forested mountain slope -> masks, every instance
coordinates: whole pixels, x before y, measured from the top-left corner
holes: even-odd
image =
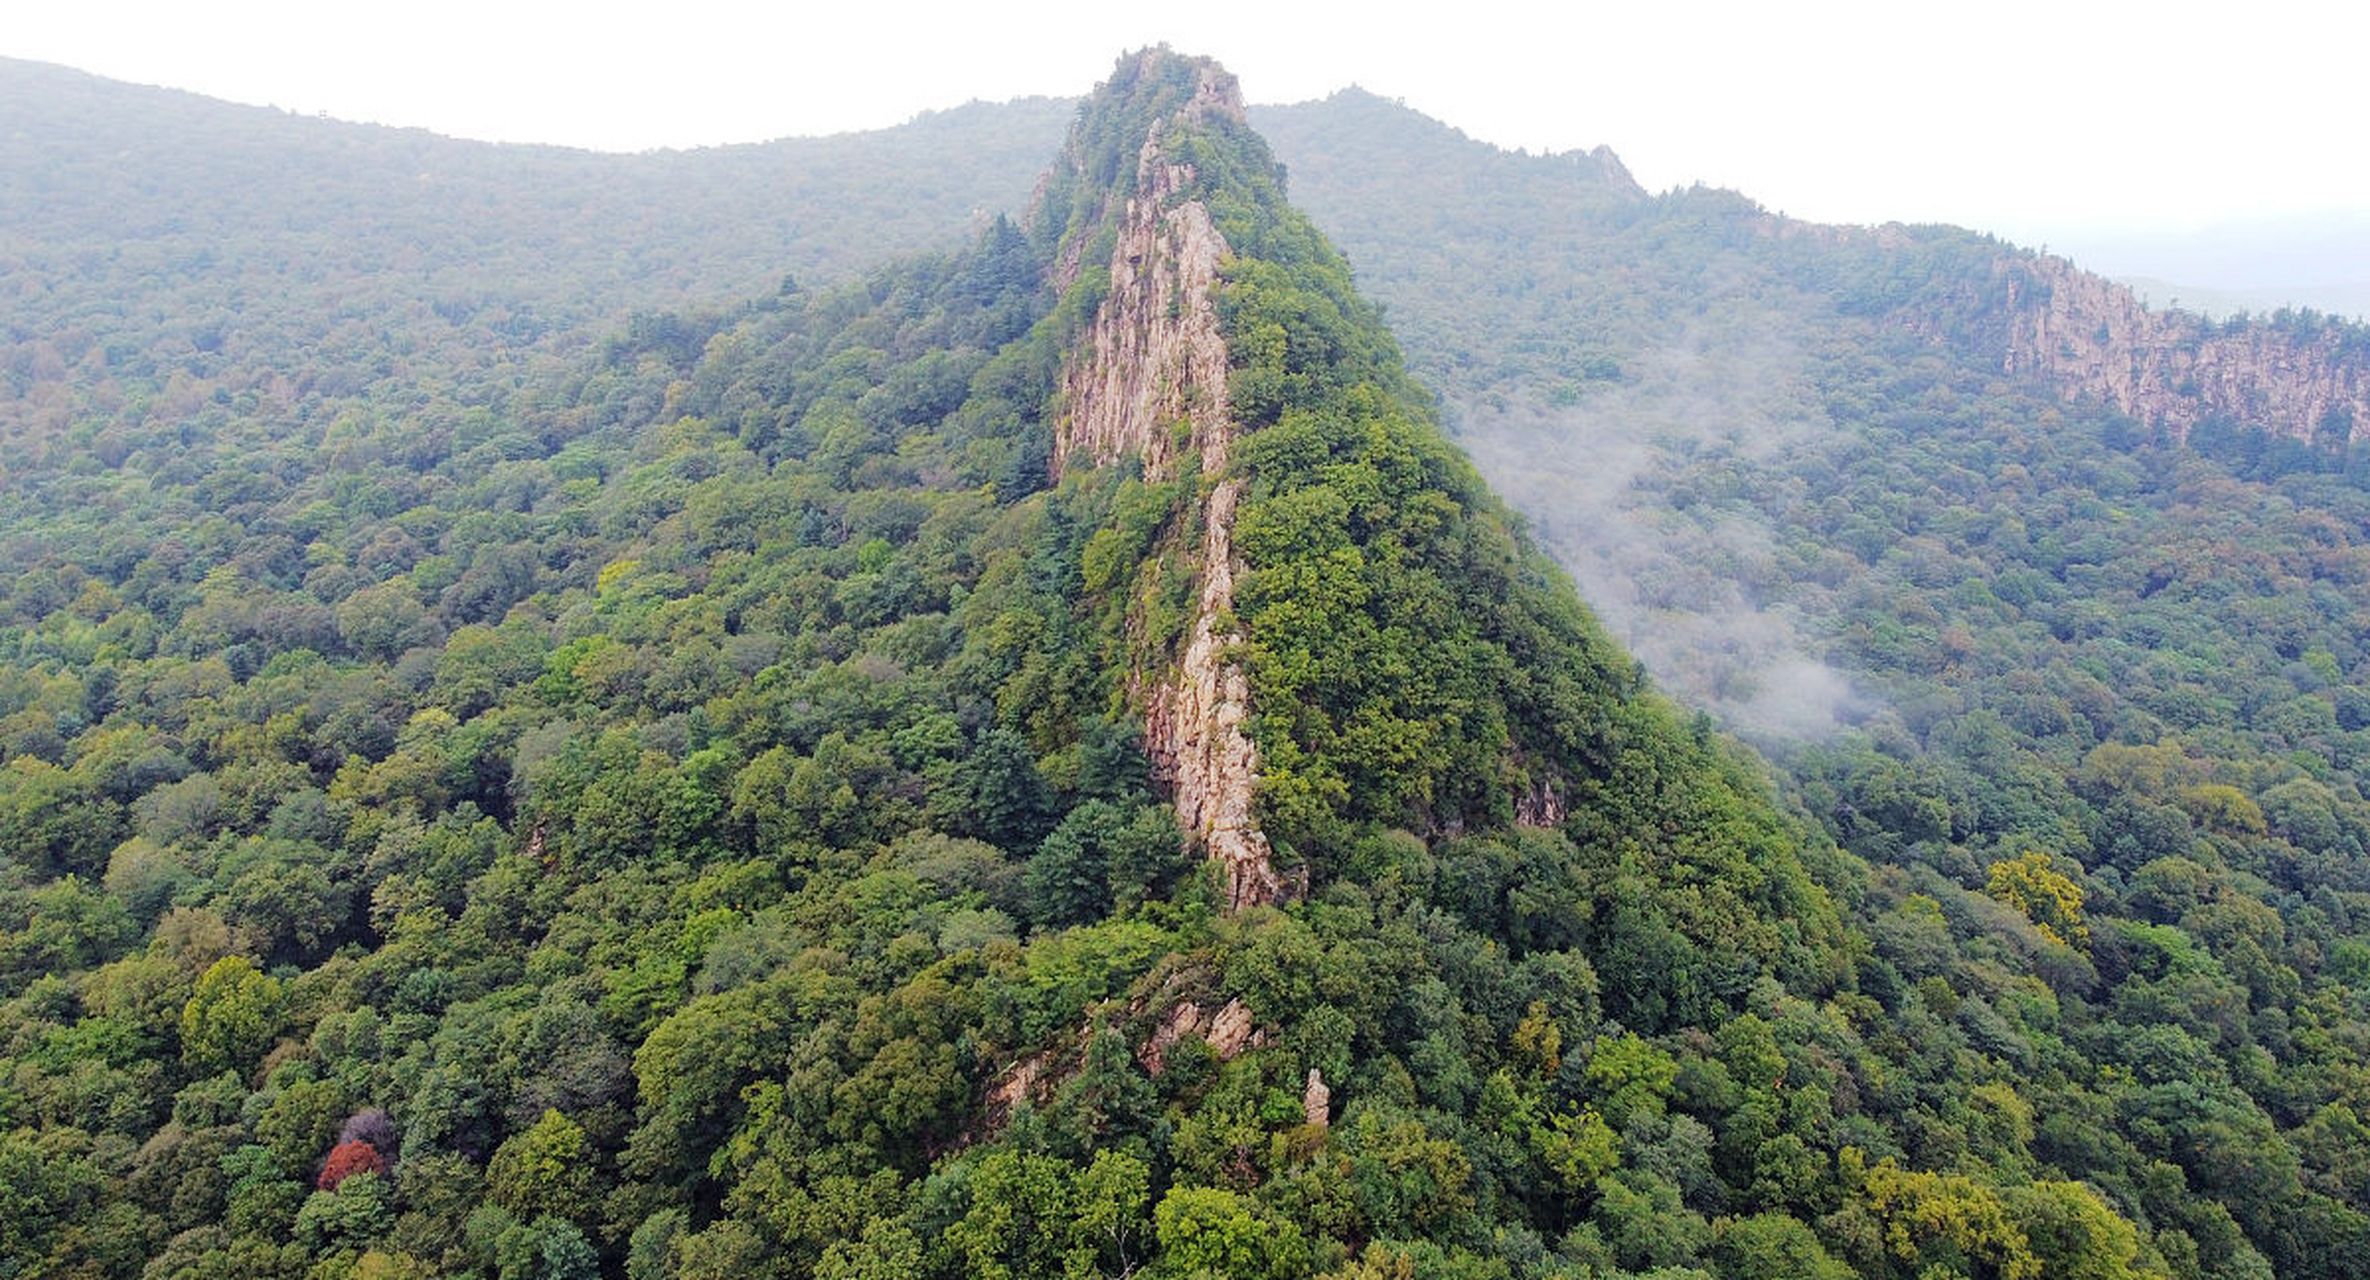
[[[994,210],[1017,208],[1076,104],[1043,99],[961,108],[874,133],[635,156],[457,141],[424,133],[310,118],[110,82],[53,66],[0,59],[0,468],[17,471],[61,441],[121,461],[189,418],[211,418],[209,433],[258,415],[325,426],[343,415],[424,414],[433,433],[550,370],[549,358],[616,334],[629,314],[726,306],[790,280],[839,281],[897,255],[972,235]],[[645,323],[636,340],[697,344],[694,335]]]
[[[2066,263],[1953,227],[1834,228],[1776,217],[1738,194],[1698,188],[1648,196],[1606,152],[1535,158],[1496,150],[1385,100],[1352,89],[1322,102],[1263,109],[1258,119],[1294,169],[1296,195],[1343,247],[1409,347],[1413,368],[1446,398],[1452,422],[1480,466],[1529,514],[1621,638],[1688,699],[1749,728],[1785,733],[1821,729],[1867,710],[1821,636],[1803,634],[1803,609],[1772,577],[1834,576],[1786,563],[1836,547],[1832,520],[1743,513],[1665,475],[1709,450],[1785,470],[1825,458],[1871,409],[1871,378],[1912,379],[1908,402],[1943,368],[1966,389],[1996,388],[2028,402],[2013,415],[2032,427],[2045,399],[2064,400],[2056,415],[2126,417],[2115,453],[2153,440],[2193,442],[2209,455],[2277,456],[2280,470],[2344,470],[2356,421],[2370,421],[2370,331],[2303,310],[2220,322],[2144,309],[2128,291]],[[1818,500],[1842,495],[1812,478]]]
[[[1633,636],[1736,609],[1808,699],[1780,723],[1860,726],[1783,752],[1791,817],[1751,759],[1653,694],[1448,441],[1343,260],[1294,209],[1221,70],[1159,52],[1126,60],[1082,112],[1025,217],[973,219],[958,248],[826,288],[766,252],[691,252],[742,295],[705,301],[652,234],[626,269],[522,233],[485,242],[541,257],[472,317],[444,316],[422,270],[308,276],[318,246],[242,242],[270,198],[217,204],[216,253],[143,292],[161,223],[95,260],[97,290],[49,250],[65,220],[16,223],[9,336],[16,421],[0,515],[16,574],[0,622],[0,1272],[23,1275],[945,1276],[1078,1274],[1424,1276],[2354,1275],[2369,1252],[2363,843],[2357,495],[2338,449],[2220,424],[2172,441],[2006,369],[1994,266],[2017,255],[1962,232],[1783,234],[1736,196],[1640,193],[1610,157],[1508,157],[1372,98],[1253,113],[1381,296],[1468,444],[1581,574],[1625,548],[1614,614]],[[354,297],[327,344],[256,275]],[[455,205],[429,201],[409,227],[424,262],[456,261]],[[1768,708],[1734,663],[1705,663],[1721,706]],[[499,336],[513,299],[567,299],[550,327]],[[197,298],[233,317],[213,351],[183,331]],[[437,144],[587,168],[645,161]],[[850,265],[845,240],[780,251]]]
[[[698,348],[621,344],[459,453],[405,453],[400,420],[276,438],[216,505],[233,467],[141,472],[74,455],[55,480],[129,516],[188,509],[189,534],[134,562],[79,542],[52,549],[13,597],[6,811],[6,1255],[17,1274],[1045,1274],[1059,1270],[1292,1275],[1348,1267],[1645,1265],[1667,1248],[1823,1255],[1777,1191],[1749,1193],[1750,1145],[1720,1174],[1710,1142],[1780,1085],[1757,1074],[1681,1103],[1680,1064],[1731,1051],[1642,1038],[1726,1026],[1740,1053],[1783,1054],[1770,1018],[1813,1017],[1850,980],[1854,954],[1829,889],[1852,881],[1831,850],[1773,809],[1750,770],[1652,696],[1440,436],[1342,262],[1290,208],[1221,71],[1159,52],[1128,61],[1085,111],[1027,226],[995,221],[973,248],[829,292],[776,291]],[[1257,889],[1210,825],[1168,807],[1198,728],[1159,727],[1201,661],[1237,690],[1254,772]],[[1090,414],[1096,363],[1182,323],[1196,379]],[[1699,1201],[1764,1213],[1716,1240],[1641,1153],[1678,1131]],[[1836,1189],[1901,1177],[1881,1153],[1799,1166]],[[2078,1187],[2036,1183],[2029,1202],[2107,1212]],[[1854,1190],[1871,1234],[1899,1207]]]
[[[1953,961],[1911,960],[1895,914],[1944,885],[2015,897],[2005,884],[2038,852],[2083,891],[2098,985],[2059,986],[2084,1069],[2130,1074],[2036,1106],[2037,1150],[2079,1168],[2109,1129],[2161,1178],[2223,1198],[2284,1275],[2345,1270],[2325,1243],[2360,1231],[2358,1086],[2355,1044],[2364,1024],[2360,990],[2370,682],[2364,563],[2370,520],[2351,392],[2363,371],[2364,330],[2300,311],[2218,324],[2147,312],[2065,265],[1948,228],[1830,229],[1787,223],[1725,192],[1637,194],[1590,162],[1501,154],[1379,100],[1352,94],[1263,116],[1284,152],[1422,156],[1375,186],[1357,164],[1310,168],[1296,190],[1335,231],[1403,332],[1433,334],[1410,357],[1444,391],[1463,442],[1584,582],[1589,597],[1683,696],[1757,730],[1824,827],[1882,867],[1873,937],[1905,975],[1928,969],[1960,994],[1987,985],[1963,925]],[[2162,377],[2180,359],[2246,371],[2230,380]],[[1475,247],[1505,240],[1533,249],[1512,265]],[[2050,361],[2031,357],[2042,332],[2060,344]],[[2140,1063],[2168,1046],[2182,1065]]]
[[[266,288],[334,298],[371,278],[390,277],[448,310],[491,300],[536,306],[546,327],[573,323],[608,307],[711,303],[771,289],[783,276],[844,278],[858,268],[949,241],[997,210],[1018,208],[1077,106],[1074,99],[1037,98],[930,113],[897,128],[769,143],[627,155],[456,140],[417,130],[353,124],[112,82],[47,64],[0,60],[0,175],[11,198],[0,210],[12,274],[35,272],[48,290],[83,290],[135,278],[148,298],[181,300],[173,289],[236,286],[221,296],[191,295],[218,307],[291,305]]]

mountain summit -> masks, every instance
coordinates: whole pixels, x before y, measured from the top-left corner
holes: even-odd
[[[1575,790],[1591,788],[1617,766],[1626,715],[1640,682],[1433,424],[1429,399],[1406,378],[1389,335],[1351,285],[1346,264],[1284,199],[1280,170],[1245,120],[1232,77],[1214,65],[1155,50],[1130,58],[1087,105],[1033,215],[1066,316],[1076,317],[1050,412],[1054,474],[1123,467],[1144,493],[1124,540],[1142,561],[1104,579],[1130,641],[1128,697],[1146,723],[1146,746],[1189,834],[1225,866],[1229,904],[1251,906],[1308,887],[1310,869],[1362,827],[1398,827],[1429,836],[1562,823]]]

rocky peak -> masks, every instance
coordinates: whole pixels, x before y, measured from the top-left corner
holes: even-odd
[[[1185,832],[1221,867],[1230,910],[1274,902],[1284,890],[1255,810],[1260,755],[1249,734],[1249,680],[1235,657],[1234,584],[1240,569],[1232,537],[1243,480],[1229,473],[1230,451],[1240,431],[1226,408],[1230,356],[1217,311],[1218,271],[1230,248],[1194,189],[1198,174],[1169,149],[1177,131],[1219,123],[1243,128],[1243,105],[1233,76],[1212,63],[1154,49],[1132,56],[1083,112],[1067,156],[1091,178],[1098,130],[1114,119],[1146,114],[1128,189],[1099,198],[1101,230],[1112,231],[1107,288],[1062,374],[1054,435],[1055,471],[1136,457],[1150,479],[1174,477],[1182,451],[1191,453],[1205,482],[1198,491],[1200,542],[1194,557],[1196,608],[1181,653],[1151,656],[1136,680],[1156,775],[1167,787]],[[1084,263],[1057,258],[1057,274],[1075,279]],[[1072,228],[1071,245],[1096,239]]]
[[[1181,110],[1187,118],[1195,120],[1222,118],[1241,125],[1246,122],[1246,110],[1237,78],[1211,59],[1184,59],[1194,66],[1194,93]],[[1164,46],[1157,46],[1135,55],[1149,73],[1151,63],[1159,59],[1177,59],[1181,57]]]
[[[1635,198],[1644,198],[1647,194],[1620,158],[1609,146],[1601,144],[1585,152],[1574,151],[1567,154],[1574,166],[1608,187]]]

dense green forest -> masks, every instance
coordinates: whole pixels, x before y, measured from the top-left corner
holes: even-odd
[[[908,164],[846,139],[843,191],[961,240],[866,273],[846,231],[743,260],[609,227],[647,258],[521,257],[471,304],[443,202],[378,222],[389,258],[327,259],[225,222],[89,240],[13,226],[0,533],[13,558],[0,633],[0,1276],[2140,1276],[2358,1275],[2370,1262],[2370,901],[2361,571],[2370,504],[2335,453],[2219,426],[2176,448],[2134,422],[2049,398],[1930,331],[1888,323],[1889,282],[1967,279],[1987,241],[1772,238],[1736,196],[1639,193],[1608,157],[1512,158],[1364,96],[1260,114],[1317,224],[1293,211],[1266,143],[1230,117],[1185,108],[1207,67],[1159,54],[1125,61],[1084,109],[1031,217],[994,218],[900,194],[960,168],[1015,212],[1050,137],[1013,170],[992,110]],[[1219,297],[1243,442],[1227,477],[1052,465],[1061,375],[1112,283],[1098,266],[1153,129],[1232,248]],[[1307,886],[1293,901],[1231,914],[1176,826],[1144,746],[1139,676],[1172,662],[1209,493],[1241,480],[1239,612],[1277,855]],[[1543,482],[1507,486],[1581,577],[1623,548],[1621,632],[1729,617],[1842,681],[1827,724],[1752,755],[1652,690],[1436,425],[1445,416],[1487,472],[1519,446],[1550,480],[1616,445],[1622,462],[1587,512]],[[399,175],[435,140],[243,113]],[[484,200],[506,202],[508,162],[601,168],[597,158],[482,148]],[[1739,663],[1708,662],[1700,670],[1721,709],[1756,705]],[[1517,793],[1542,778],[1560,788],[1553,825],[1516,823]],[[201,255],[167,285],[143,256],[185,234]]]
[[[270,442],[288,430],[406,416],[429,441],[449,435],[458,416],[563,377],[580,357],[642,317],[638,340],[694,342],[659,316],[734,305],[785,284],[840,282],[897,254],[940,246],[1023,202],[1076,104],[1045,99],[955,109],[876,133],[629,156],[461,142],[411,130],[363,126],[118,84],[59,68],[0,58],[0,466],[21,475],[64,464],[63,450],[99,456],[111,467],[148,445],[150,428],[173,432],[172,448]]]
[[[1940,996],[1974,1050],[2009,1070],[2034,1106],[2034,1155],[2102,1187],[2144,1221],[2178,1221],[2185,1194],[2216,1199],[2281,1274],[2351,1273],[2361,1229],[2362,932],[2370,608],[2361,567],[2370,539],[2363,445],[2285,425],[2210,419],[2181,442],[2097,405],[2062,402],[2001,373],[1991,264],[2013,250],[1952,227],[1845,232],[1786,223],[1732,193],[1688,189],[1650,197],[1597,157],[1523,157],[1496,151],[1366,94],[1263,115],[1285,152],[1327,154],[1294,188],[1336,233],[1450,405],[1463,441],[1667,680],[1755,733],[1808,813],[1876,871],[1863,911],[1889,977]],[[2078,901],[2085,931],[2074,972],[2035,954],[2010,960],[1981,938],[1985,898],[2020,905],[2058,941],[2076,940],[2049,916]],[[1994,1040],[1990,1015],[2033,980],[2048,985],[2056,1027]],[[2046,864],[2065,878],[2047,906],[2016,882]],[[2334,323],[2305,311],[2248,323],[2321,333]]]

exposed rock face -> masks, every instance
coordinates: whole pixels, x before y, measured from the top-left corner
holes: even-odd
[[[1171,1008],[1137,1052],[1148,1074],[1159,1075],[1165,1067],[1167,1054],[1188,1036],[1203,1039],[1221,1061],[1230,1061],[1248,1049],[1259,1047],[1266,1042],[1264,1034],[1257,1030],[1248,1007],[1239,1000],[1230,1000],[1213,1014],[1206,1011],[1197,1003],[1188,999]]]
[[[1563,797],[1551,781],[1541,780],[1515,795],[1515,818],[1519,825],[1546,828],[1560,826],[1567,812]]]
[[[1230,1000],[1212,1019],[1204,1035],[1221,1061],[1230,1060],[1255,1043],[1256,1033],[1250,1011],[1240,1000]]]
[[[1103,466],[1133,453],[1152,479],[1175,475],[1180,448],[1195,451],[1201,475],[1214,482],[1204,500],[1198,609],[1173,673],[1154,680],[1146,692],[1147,748],[1188,835],[1223,868],[1229,910],[1275,902],[1284,890],[1253,808],[1260,758],[1248,732],[1249,684],[1230,651],[1240,638],[1229,625],[1236,568],[1232,535],[1242,481],[1225,473],[1237,429],[1226,413],[1229,354],[1218,319],[1215,294],[1227,245],[1201,201],[1187,198],[1196,177],[1191,167],[1168,159],[1157,124],[1139,153],[1136,190],[1122,214],[1110,265],[1110,288],[1062,382],[1063,415],[1055,433],[1056,471],[1078,461]],[[1243,111],[1231,76],[1207,66],[1192,102],[1173,118],[1196,119],[1215,113],[1239,120]]]
[[[1141,1030],[1150,1011],[1166,1008],[1150,1018],[1150,1031],[1135,1048],[1136,1059],[1148,1075],[1160,1076],[1176,1046],[1189,1039],[1202,1040],[1221,1063],[1271,1044],[1272,1029],[1259,1026],[1250,1008],[1237,998],[1211,1009],[1194,998],[1178,998],[1180,987],[1173,974],[1171,980],[1156,990],[1141,992],[1128,1003],[1117,1025]],[[1040,1107],[1049,1104],[1082,1069],[1102,1021],[1092,1013],[1075,1030],[1043,1048],[1011,1060],[983,1089],[980,1120],[955,1141],[965,1145],[1002,1128],[1023,1104]],[[1303,1100],[1304,1109],[1319,1108],[1312,1116],[1329,1113],[1331,1091],[1312,1069]],[[1215,999],[1204,990],[1202,999]]]
[[[1636,181],[1624,163],[1609,146],[1600,145],[1585,153],[1575,152],[1566,153],[1570,161],[1576,166],[1597,176],[1604,185],[1629,198],[1645,198],[1648,194]]]
[[[1173,681],[1155,690],[1147,719],[1147,741],[1157,769],[1169,779],[1180,822],[1222,866],[1228,910],[1276,902],[1283,890],[1253,808],[1259,759],[1246,725],[1250,709],[1248,677],[1228,651],[1239,637],[1220,627],[1220,619],[1231,617],[1234,569],[1231,535],[1241,482],[1228,477],[1209,494],[1204,522],[1203,585],[1192,630]]]
[[[2095,397],[2179,440],[2206,417],[2218,416],[2277,435],[2308,440],[2327,430],[2340,443],[2355,430],[2370,429],[2370,351],[2345,351],[2335,330],[2292,332],[2262,321],[2231,329],[2183,312],[2152,312],[2126,287],[2076,268],[2064,259],[2046,256],[2010,266],[2009,303],[2014,315],[2004,367],[2010,372],[2035,372],[2065,392]]]
[[[1329,1126],[1331,1090],[1324,1081],[1319,1068],[1311,1067],[1307,1073],[1303,1102],[1305,1122],[1311,1126],[1321,1128]]]
[[[1229,355],[1218,325],[1213,292],[1226,244],[1200,201],[1170,202],[1193,181],[1191,168],[1163,160],[1157,132],[1146,144],[1139,162],[1139,191],[1129,202],[1110,264],[1111,285],[1084,340],[1093,355],[1068,367],[1062,387],[1067,416],[1055,438],[1057,468],[1080,456],[1099,466],[1133,452],[1141,457],[1148,476],[1174,472],[1175,423],[1190,422],[1193,446],[1203,451],[1205,474],[1216,474],[1223,463],[1231,433],[1223,417]]]
[[[1185,1001],[1173,1007],[1161,1020],[1150,1037],[1139,1047],[1138,1058],[1149,1074],[1158,1075],[1164,1069],[1167,1053],[1188,1034],[1195,1034],[1202,1014],[1197,1004],[1191,1001]]]
[[[2000,361],[2003,372],[2040,379],[2063,397],[2096,399],[2182,443],[2198,424],[2212,418],[2288,438],[2337,446],[2370,429],[2370,335],[2332,321],[2288,323],[2267,317],[2229,326],[2183,311],[2151,311],[2132,290],[2053,255],[2004,250],[1992,259],[1988,281],[1979,276],[1980,268],[1893,313],[1892,320],[1938,344],[1962,340]],[[1836,227],[1763,215],[1755,223],[1760,234],[1781,239],[1801,238],[1889,252],[1914,250],[1921,241],[1907,227]]]
[[[989,1084],[984,1099],[984,1125],[987,1130],[999,1129],[1022,1103],[1036,1103],[1044,1100],[1047,1069],[1057,1056],[1054,1050],[1046,1050],[1026,1057],[1008,1067]]]

